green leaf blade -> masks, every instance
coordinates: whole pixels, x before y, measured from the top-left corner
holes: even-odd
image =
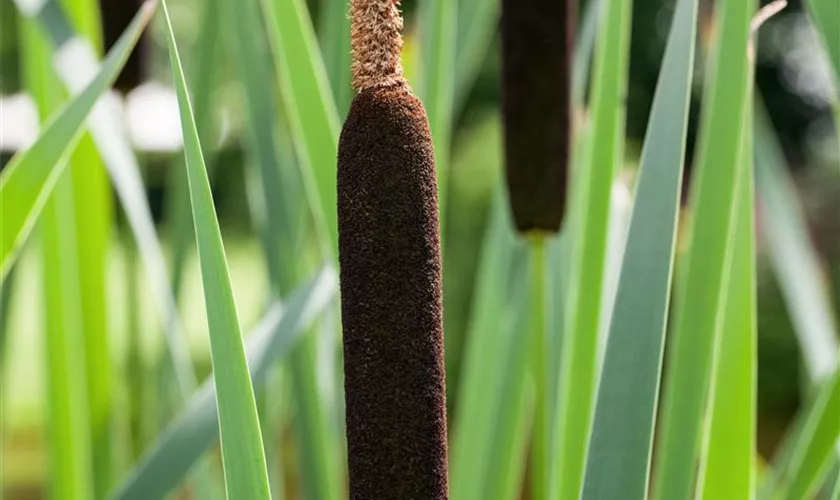
[[[510,351],[506,349],[511,312],[508,306],[510,275],[516,240],[507,211],[503,186],[499,186],[492,207],[476,277],[476,293],[473,300],[471,320],[466,340],[464,359],[452,431],[451,459],[452,497],[456,500],[477,500],[482,498],[489,473],[492,445],[496,422],[490,415],[495,415],[503,393],[502,372],[497,368],[505,364]]]
[[[807,415],[802,434],[794,446],[791,461],[781,477],[781,488],[775,497],[787,500],[797,500],[803,498],[812,498],[816,493],[822,479],[828,474],[832,457],[837,458],[840,454],[840,369],[834,375],[823,383]]]
[[[787,167],[781,146],[765,112],[758,107],[755,119],[756,168],[755,177],[757,198],[762,208],[758,213],[766,242],[765,246],[770,263],[779,282],[783,297],[793,324],[808,377],[812,383],[817,383],[832,375],[838,364],[838,342],[840,338],[831,304],[829,285],[824,277],[820,257],[812,243],[802,206]]]
[[[352,98],[351,73],[350,20],[348,14],[348,5],[346,0],[328,0],[323,8],[319,21],[319,30],[320,44],[329,81],[331,85],[338,113],[341,117],[347,112]]]
[[[103,497],[114,478],[114,459],[115,415],[113,382],[114,376],[108,327],[109,302],[106,287],[106,269],[113,210],[109,180],[103,163],[89,134],[85,134],[69,161],[72,180],[79,277],[79,295],[84,338],[91,443],[93,456],[95,498]],[[69,15],[80,33],[88,39],[100,56],[102,52],[102,29],[98,3],[91,0],[65,0]]]
[[[582,492],[594,408],[596,383],[598,375],[600,321],[606,262],[607,237],[612,186],[617,166],[623,160],[624,128],[624,106],[621,96],[626,92],[628,71],[631,1],[607,2],[601,10],[599,37],[596,43],[596,55],[592,91],[593,96],[591,134],[579,157],[589,160],[578,169],[580,193],[573,197],[572,222],[575,231],[572,237],[571,270],[567,307],[567,320],[563,342],[558,404],[557,429],[554,440],[555,470],[550,487],[550,498],[578,498]]]
[[[455,72],[454,110],[460,110],[464,103],[485,58],[494,37],[500,10],[500,2],[492,0],[460,0],[458,4],[457,12],[456,51],[454,67],[459,69]]]
[[[583,499],[643,498],[647,496],[653,431],[659,387],[663,345],[668,313],[687,126],[688,110],[693,70],[697,9],[696,0],[681,0],[676,8],[653,106],[641,162],[641,169],[612,318],[597,401],[583,495]]]
[[[840,3],[833,0],[809,0],[804,3],[810,8],[812,20],[817,27],[825,47],[830,65],[833,69],[836,92],[836,97],[835,106],[840,106]]]
[[[212,181],[216,163],[212,157],[207,152],[213,152],[214,125],[212,99],[216,84],[219,46],[219,39],[221,35],[219,0],[207,0],[203,6],[197,41],[196,62],[191,70],[194,84],[192,93],[196,111],[195,117],[196,125],[202,144],[209,176]],[[193,244],[192,218],[186,174],[183,164],[184,159],[180,158],[173,162],[169,179],[170,189],[165,205],[165,212],[169,233],[171,253],[171,287],[173,297],[177,300],[180,294],[189,249]]]
[[[727,291],[716,372],[714,373],[710,412],[711,418],[708,455],[701,469],[698,490],[704,500],[713,500],[729,496],[750,499],[755,497],[755,477],[757,394],[757,315],[754,222],[752,116],[748,109],[741,153],[735,228],[733,239],[732,262],[729,267]],[[747,85],[752,88],[752,77]]]
[[[220,231],[198,136],[169,15],[164,1],[170,59],[178,96],[190,193],[210,335],[211,353],[215,374],[220,434],[227,498],[269,499],[270,493],[264,451],[253,391],[235,305]]]
[[[335,137],[317,133],[318,118],[311,115],[313,111],[326,119],[335,114],[329,91],[321,95],[327,102],[313,102],[320,97],[312,94],[313,82],[321,79],[319,57],[305,7],[294,0],[264,2],[262,12],[269,20],[267,30],[275,52],[281,96],[286,104],[284,112],[291,125],[287,130],[283,121],[274,119],[273,90],[264,62],[253,56],[260,53],[260,38],[255,35],[263,24],[257,2],[228,3],[229,15],[234,23],[243,80],[246,86],[249,111],[251,147],[256,153],[252,210],[262,212],[256,219],[263,221],[261,231],[273,293],[280,297],[298,284],[308,264],[299,262],[306,248],[313,248],[315,255],[329,254],[325,239],[317,193],[310,188],[313,168],[318,168],[317,175],[332,176],[330,187],[335,194],[335,155],[325,170],[326,156],[320,157],[320,164],[312,163],[305,149],[313,146],[320,155],[334,147]],[[288,359],[291,392],[296,411],[292,420],[302,471],[302,489],[308,498],[331,499],[340,497],[340,479],[337,457],[341,455],[338,436],[330,414],[330,394],[320,389],[327,368],[317,362],[323,349],[313,334],[295,348]],[[295,164],[292,151],[297,152],[299,161]],[[328,181],[326,177],[318,181],[324,187]],[[304,143],[303,139],[315,141],[316,145]],[[312,55],[304,61],[299,58],[307,54]],[[306,247],[314,241],[318,248]],[[334,200],[330,213],[335,215]],[[313,122],[316,137],[311,136]],[[308,65],[300,75],[301,65]]]
[[[715,366],[715,352],[721,326],[726,285],[725,277],[730,260],[739,163],[747,98],[747,46],[751,18],[756,6],[742,0],[724,0],[717,5],[717,17],[720,23],[707,94],[690,204],[693,216],[692,241],[680,279],[675,310],[675,328],[669,357],[671,369],[666,377],[662,416],[663,421],[661,439],[658,444],[658,464],[655,481],[654,499],[689,498],[694,490],[697,459],[706,453],[703,448],[708,436],[704,423],[711,376]]]
[[[458,2],[447,0],[428,0],[420,6],[422,22],[421,34],[422,78],[419,90],[427,111],[434,146],[441,218],[441,234],[445,236],[445,222],[448,180],[448,167],[450,159],[455,78],[456,36]]]
[[[142,258],[147,278],[151,285],[160,323],[166,335],[167,349],[176,375],[174,382],[182,398],[186,398],[196,384],[177,309],[168,279],[164,257],[142,181],[139,164],[130,145],[124,125],[118,118],[119,112],[115,102],[109,98],[102,98],[92,110],[88,125],[92,137],[106,165]],[[40,12],[33,13],[27,8],[28,0],[13,0],[25,15],[34,15],[53,42],[53,66],[59,78],[73,94],[84,91],[86,84],[102,69],[95,49],[88,40],[78,35],[60,5],[54,0],[49,0],[42,4]],[[150,17],[157,5],[157,0],[146,0],[136,17]]]
[[[63,171],[45,205],[40,227],[43,269],[44,310],[46,314],[44,347],[46,363],[47,389],[46,407],[49,415],[46,427],[50,445],[47,452],[52,480],[50,489],[53,496],[79,500],[93,496],[94,478],[90,437],[90,416],[87,401],[85,369],[84,332],[80,310],[80,280],[77,257],[77,240],[72,179],[68,172]],[[50,68],[48,43],[32,21],[24,19],[21,41],[23,56],[23,80],[42,117],[46,117],[61,104],[64,96],[61,86]]]
[[[65,163],[59,161],[81,136],[82,124],[100,97],[115,79],[154,11],[156,1],[148,0],[142,7],[126,31],[112,49],[97,75],[83,91],[51,119],[40,136],[31,147],[12,158],[0,177],[0,280],[4,277],[29,233],[36,218]]]
[[[201,455],[219,436],[219,426],[214,381],[208,379],[191,398],[183,411],[161,434],[155,443],[141,458],[128,477],[110,497],[113,500],[146,500],[150,498],[163,498],[181,482],[191,467]],[[286,304],[272,306],[247,337],[248,366],[257,391],[262,389],[270,369],[292,349],[315,318],[321,314],[334,300],[337,289],[337,278],[334,270],[323,270],[293,293]]]
[[[280,91],[302,172],[312,211],[318,230],[330,243],[329,251],[334,254],[337,247],[337,220],[336,163],[339,128],[339,118],[327,78],[327,74],[305,3],[300,0],[261,0],[268,28],[268,34],[274,50],[276,68],[280,84]]]

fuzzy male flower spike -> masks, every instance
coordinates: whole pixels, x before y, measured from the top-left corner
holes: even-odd
[[[338,213],[340,280],[344,354],[350,499],[359,500],[380,499],[435,500],[448,498],[445,393],[443,347],[441,272],[437,188],[433,150],[427,117],[421,101],[413,95],[402,74],[400,58],[402,19],[394,0],[351,0],[353,71],[353,85],[357,91],[342,130],[338,150]]]
[[[565,210],[572,121],[570,90],[571,86],[571,61],[576,13],[576,0],[502,0],[501,38],[502,42],[502,92],[507,183],[514,222],[521,233],[558,231],[563,220]]]

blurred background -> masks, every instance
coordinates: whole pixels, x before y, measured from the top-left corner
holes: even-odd
[[[840,149],[830,107],[833,93],[828,64],[800,0],[792,0],[784,11],[769,21],[761,31],[757,62],[756,83],[778,135],[819,262],[831,289],[835,317],[840,307]],[[480,247],[501,172],[498,39],[494,36],[477,71],[475,83],[462,97],[455,116],[445,250],[445,322],[451,397],[455,392],[459,356],[467,328]],[[49,476],[45,417],[44,295],[40,252],[30,243],[15,269],[14,289],[3,295],[0,344],[0,475],[5,496],[15,500],[47,498]],[[165,404],[159,403],[167,374],[163,358],[162,339],[145,279],[124,217],[117,207],[108,260],[109,321],[115,367],[115,404],[128,424],[122,429],[134,446],[118,467],[126,468],[171,416]],[[230,43],[218,43],[211,115],[218,134],[213,189],[243,331],[260,319],[269,294],[267,271],[256,225],[249,214],[244,91],[236,73],[235,54]],[[182,153],[177,103],[171,81],[164,28],[159,17],[147,31],[116,85],[132,141],[141,163],[147,193],[165,250],[176,236],[166,214],[172,199],[173,172]],[[762,456],[769,457],[801,401],[803,374],[791,316],[768,258],[760,224],[758,228],[759,446]],[[673,7],[673,0],[634,0],[627,120],[626,179],[632,180],[642,143]],[[36,137],[39,117],[22,84],[21,18],[11,0],[0,0],[0,165]],[[210,372],[209,349],[200,277],[194,253],[189,251],[178,298],[193,360],[202,379]],[[188,71],[197,46],[201,0],[170,0],[174,26]],[[136,12],[139,0],[101,0],[105,46],[114,42]],[[686,164],[690,172],[698,123],[705,53],[701,47],[697,60]],[[406,65],[410,78],[417,78],[413,65],[417,43],[417,0],[402,3],[406,19]],[[704,48],[712,29],[710,0],[701,0],[701,36]],[[137,417],[135,398],[145,407],[159,407],[156,419]],[[326,29],[319,21],[320,1],[308,1],[317,30]],[[342,118],[349,100],[338,102]],[[295,468],[294,455],[286,451],[291,468]],[[272,64],[265,45],[265,64]],[[295,492],[294,480],[286,491]]]

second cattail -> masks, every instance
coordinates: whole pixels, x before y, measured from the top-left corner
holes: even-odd
[[[341,303],[345,372],[346,412],[350,499],[440,500],[448,498],[446,427],[440,249],[436,174],[429,125],[423,105],[411,92],[403,76],[400,61],[402,20],[394,0],[351,0],[354,89],[358,91],[342,129],[338,155],[338,220]]]
[[[557,232],[561,226],[565,210],[572,121],[570,92],[571,84],[571,59],[576,11],[576,0],[502,0],[501,38],[502,42],[502,86],[506,171],[509,195],[514,222],[520,232]]]

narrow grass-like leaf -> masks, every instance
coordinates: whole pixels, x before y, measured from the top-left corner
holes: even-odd
[[[751,18],[756,7],[752,2],[741,0],[721,0],[716,7],[718,26],[709,75],[690,204],[692,216],[691,244],[682,269],[675,307],[675,327],[669,350],[669,370],[666,376],[654,492],[655,499],[689,498],[694,490],[697,461],[704,453],[703,446],[708,435],[705,424],[709,388],[715,365],[715,354],[724,313],[727,284],[726,277],[731,254],[737,184],[747,98],[747,47]]]
[[[829,62],[833,70],[837,99],[836,106],[840,106],[840,4],[834,0],[809,0],[804,3],[808,6],[811,13],[811,18],[819,31],[826,50]]]
[[[549,414],[551,425],[548,437],[551,443],[555,442],[557,429],[559,388],[560,364],[562,360],[562,351],[566,319],[565,303],[568,291],[570,240],[568,235],[573,233],[570,226],[550,242],[548,252],[548,272],[549,276],[548,291],[548,313],[547,317],[549,332],[549,353],[548,377]],[[558,449],[551,449],[549,453],[552,466],[556,458]]]
[[[138,464],[125,481],[109,498],[115,500],[145,500],[153,498],[163,498],[181,482],[190,468],[202,454],[218,437],[218,414],[213,380],[207,380],[189,401],[184,410],[162,433],[150,450],[143,455]],[[337,280],[334,270],[324,270],[291,295],[287,303],[271,307],[259,324],[247,336],[248,362],[256,391],[261,389],[271,368],[275,366],[278,360],[284,357],[304,333],[313,320],[323,312],[334,299],[337,288]]]
[[[15,288],[15,272],[13,267],[8,273],[5,280],[0,285],[0,373],[3,373],[4,366],[6,347],[8,340],[8,333],[9,315],[12,301],[13,291]]]
[[[339,116],[344,116],[348,109],[352,98],[351,75],[350,20],[348,14],[348,2],[344,0],[328,0],[321,5],[321,12],[319,20],[319,37],[325,65]]]
[[[44,262],[45,313],[48,318],[44,345],[47,352],[48,387],[47,410],[49,417],[49,434],[51,466],[51,489],[53,497],[71,500],[84,500],[94,497],[94,473],[90,443],[90,419],[87,399],[83,334],[79,297],[80,285],[76,257],[73,210],[73,194],[69,176],[63,175],[57,182],[55,190],[45,205],[41,228]]]
[[[84,332],[85,359],[88,405],[94,476],[94,497],[102,498],[114,479],[114,391],[112,383],[114,376],[108,328],[108,305],[106,285],[106,269],[113,209],[107,173],[90,136],[84,135],[69,162],[73,188],[73,207],[76,223],[74,227],[76,234],[82,327]],[[101,23],[98,3],[91,0],[65,0],[69,16],[80,34],[86,37],[101,56],[103,48]]]
[[[0,176],[0,281],[4,277],[29,233],[48,195],[67,162],[58,161],[81,137],[82,125],[99,98],[107,89],[116,77],[154,11],[155,1],[147,1],[129,27],[112,49],[97,75],[84,90],[50,120],[37,140],[30,148],[14,156]]]
[[[751,105],[752,70],[748,80],[748,109],[745,115],[745,127],[740,156],[738,191],[731,263],[726,278],[728,282],[716,373],[714,373],[710,401],[709,449],[699,473],[698,495],[707,500],[713,500],[728,497],[750,499],[755,498],[755,476],[757,397],[757,317],[754,221],[753,166],[754,161]]]
[[[285,492],[285,472],[282,441],[282,431],[289,418],[289,400],[287,396],[289,392],[285,380],[283,367],[278,363],[267,375],[264,390],[256,392],[260,423],[263,434],[263,440],[266,445],[266,459],[271,490],[271,496],[273,500],[282,500],[286,497]]]
[[[47,397],[50,474],[52,479],[50,487],[52,496],[76,500],[93,497],[93,470],[91,458],[89,409],[87,403],[83,322],[80,312],[80,280],[77,256],[77,238],[72,179],[69,173],[63,172],[55,184],[55,188],[45,204],[41,227],[43,259],[44,301],[46,316],[46,337],[44,342],[47,376]],[[32,20],[24,20],[21,44],[24,64],[24,81],[37,106],[42,118],[46,118],[63,101],[63,89],[50,68],[48,45]]]
[[[840,484],[840,456],[832,457],[831,463],[829,467],[829,472],[826,479],[819,490],[818,495],[821,495],[824,500],[837,500],[833,498],[836,485]],[[838,448],[838,452],[840,452],[840,448]]]
[[[505,338],[502,347],[505,353],[497,367],[501,377],[498,387],[500,394],[498,405],[492,412],[493,434],[489,438],[491,445],[489,465],[484,478],[484,490],[479,498],[486,499],[513,500],[520,498],[527,462],[528,437],[537,419],[532,410],[535,406],[535,388],[540,386],[533,377],[537,375],[537,370],[533,371],[529,380],[529,362],[533,357],[533,349],[539,348],[535,342],[529,342],[520,337],[520,332],[527,332],[524,339],[532,339],[536,336],[530,333],[544,326],[537,323],[545,321],[544,315],[534,315],[535,301],[539,299],[533,291],[529,293],[527,285],[529,276],[528,267],[535,271],[543,266],[544,262],[534,262],[539,255],[529,254],[528,247],[517,241],[511,273],[511,282],[508,287],[511,294],[507,300],[511,307],[510,314],[501,326]],[[543,449],[546,461],[550,461],[550,450]]]
[[[697,12],[697,0],[679,0],[671,27],[644,145],[632,216],[611,320],[592,433],[583,498],[588,500],[617,498],[642,499],[647,496],[654,424],[658,397],[664,339],[667,323],[687,126],[688,110],[692,82]]]
[[[106,165],[138,246],[166,338],[168,351],[176,375],[174,382],[182,398],[186,398],[196,384],[175,301],[171,293],[162,250],[155,228],[136,158],[131,148],[115,102],[107,96],[99,100],[90,113],[88,128]],[[53,0],[40,4],[40,11],[33,12],[28,0],[14,0],[21,12],[35,16],[54,44],[54,68],[59,78],[73,94],[81,92],[100,70],[95,50],[87,40],[77,35],[60,6]],[[148,21],[157,6],[157,0],[146,0],[126,33],[133,33],[132,28],[138,21]],[[0,240],[0,254],[3,245]]]
[[[824,44],[831,69],[829,71],[834,73],[835,98],[833,103],[836,135],[838,143],[840,143],[840,4],[835,0],[810,0],[805,2],[811,13],[812,20],[820,33]],[[840,163],[837,168],[840,172]]]
[[[829,286],[823,274],[822,264],[809,235],[801,204],[797,198],[797,193],[786,167],[785,158],[775,134],[763,109],[759,108],[756,112],[755,125],[756,165],[756,186],[758,202],[762,209],[758,212],[770,262],[776,275],[793,324],[809,379],[815,383],[832,374],[838,364],[838,333],[828,292]]]
[[[236,2],[224,0],[228,30],[233,39],[239,72],[245,91],[247,126],[247,146],[254,159],[256,169],[254,178],[260,181],[254,183],[254,193],[259,192],[260,210],[259,222],[263,227],[263,241],[269,273],[275,282],[278,276],[287,276],[281,267],[284,260],[290,259],[292,255],[284,255],[280,248],[283,238],[291,238],[290,230],[284,230],[284,220],[289,218],[289,203],[283,203],[288,195],[276,192],[287,187],[278,183],[285,167],[281,165],[276,142],[279,122],[276,118],[276,106],[271,84],[272,80],[265,49],[264,40],[259,36],[262,32],[259,7],[255,0]],[[275,294],[279,296],[284,290],[278,290],[274,282]]]
[[[801,426],[793,436],[793,442],[783,444],[790,447],[789,461],[774,464],[770,485],[773,490],[772,499],[795,500],[812,497],[829,471],[832,460],[840,456],[840,369],[821,384],[802,414]]]
[[[572,83],[572,97],[573,109],[577,112],[582,111],[586,89],[587,78],[595,42],[600,12],[604,0],[592,0],[587,2],[581,15],[574,51]]]
[[[96,478],[96,497],[101,498],[113,480],[115,464],[114,457],[114,372],[108,327],[108,292],[106,288],[107,267],[112,217],[112,200],[107,174],[90,137],[86,136],[82,140],[70,160],[74,193],[74,205],[76,226],[80,283],[80,301],[84,338],[90,420]]]
[[[324,368],[319,366],[320,350],[322,346],[317,336],[325,334],[324,330],[313,329],[295,348],[288,361],[291,372],[291,386],[296,412],[293,422],[298,450],[302,463],[302,476],[305,494],[309,498],[329,500],[337,500],[341,498],[340,479],[337,473],[338,459],[341,454],[333,418],[327,411],[327,405],[322,382],[325,378],[321,372]],[[334,330],[327,333],[334,338]]]
[[[256,2],[227,2],[234,27],[249,107],[251,146],[257,153],[259,187],[254,190],[262,209],[262,233],[273,291],[279,297],[296,285],[308,263],[296,262],[313,235],[323,237],[319,232],[324,226],[318,220],[319,206],[311,201],[317,198],[307,186],[306,180],[310,167],[332,171],[333,205],[330,214],[335,217],[335,155],[328,166],[324,154],[335,141],[331,131],[325,135],[323,123],[311,115],[314,106],[320,106],[320,116],[330,123],[336,118],[331,94],[325,93],[326,103],[315,103],[314,82],[322,80],[314,37],[305,7],[295,0],[262,3],[272,22],[268,26],[269,36],[274,38],[276,54],[296,58],[309,54],[314,58],[305,62],[311,67],[310,79],[298,72],[303,60],[276,60],[277,65],[295,65],[278,69],[286,114],[291,124],[293,140],[296,122],[303,132],[297,136],[312,142],[296,143],[314,149],[318,163],[306,163],[312,156],[296,147],[302,176],[293,179],[293,159],[287,154],[283,160],[276,154],[275,137],[285,138],[289,132],[273,119],[274,109],[269,74],[260,58],[259,41],[255,36],[260,30],[260,13]],[[308,497],[326,499],[339,497],[338,458],[336,433],[326,412],[327,402],[324,392],[319,390],[318,346],[314,334],[296,347],[288,360],[291,371],[291,389],[297,408],[293,421],[304,473],[303,488]],[[301,217],[303,211],[293,201],[307,201],[316,221],[314,230],[300,227],[311,219]],[[288,23],[297,20],[302,24],[293,27],[273,24],[274,19]],[[299,190],[303,178],[303,197],[293,192]],[[305,97],[286,95],[301,92]],[[285,33],[276,32],[279,28],[286,29]]]
[[[427,0],[420,5],[421,27],[421,81],[419,87],[419,94],[425,105],[433,138],[438,185],[441,220],[441,235],[445,242],[446,203],[448,194],[448,168],[450,156],[455,78],[456,28],[458,2],[451,0]]]
[[[470,500],[482,498],[491,456],[496,410],[502,397],[503,379],[500,367],[506,363],[502,360],[510,354],[506,349],[506,333],[502,324],[511,313],[509,303],[510,271],[516,240],[507,211],[504,187],[500,185],[494,202],[483,245],[476,280],[471,319],[464,349],[464,356],[452,432],[451,459],[451,492],[453,500]]]
[[[457,9],[456,38],[455,44],[456,50],[454,67],[459,69],[455,72],[454,95],[454,111],[460,110],[465,101],[482,64],[485,60],[496,30],[499,16],[500,2],[493,0],[459,0]]]
[[[163,5],[168,29],[167,36],[171,64],[178,96],[191,200],[210,334],[211,356],[218,376],[214,378],[217,395],[220,435],[227,496],[233,498],[264,499],[270,496],[264,452],[254,396],[233,295],[220,231],[183,73],[168,11],[164,0]]]
[[[300,457],[303,483],[302,488],[306,495],[315,498],[339,498],[338,459],[340,455],[336,429],[327,411],[330,393],[321,389],[323,380],[330,377],[322,372],[332,370],[328,364],[318,362],[322,346],[313,332],[293,349],[287,361],[291,372],[289,388],[295,407],[293,422],[297,442],[296,451]],[[303,198],[296,191],[300,181],[293,174],[294,160],[291,156],[291,142],[281,125],[277,137],[285,142],[280,150],[288,154],[278,159],[281,170],[277,171],[262,167],[254,170],[251,194],[252,210],[261,227],[272,287],[275,294],[284,295],[293,287],[310,263],[300,262],[301,251],[308,243],[306,230],[301,230],[301,213],[305,211],[299,202]],[[333,339],[334,328],[328,334]]]
[[[276,137],[280,142],[278,159],[279,170],[260,165],[248,170],[248,195],[250,211],[261,235],[273,294],[283,297],[296,282],[305,265],[299,260],[301,248],[308,243],[306,230],[301,231],[302,213],[306,211],[301,201],[303,197],[298,191],[300,183],[296,176],[291,140],[279,121]],[[283,416],[278,418],[277,411],[260,411],[264,440],[271,442],[266,437],[279,430],[277,426],[286,425],[289,414],[294,415],[293,423],[306,422],[311,425],[296,425],[295,429],[299,443],[295,449],[302,463],[301,468],[305,472],[302,489],[309,495],[338,484],[338,480],[332,480],[334,469],[329,465],[336,464],[334,448],[324,449],[329,436],[325,431],[322,407],[324,393],[316,388],[309,390],[307,385],[299,379],[305,376],[307,381],[317,378],[307,375],[316,373],[318,369],[313,359],[308,355],[311,342],[299,343],[292,351],[285,364],[293,365],[291,377],[293,383],[285,384],[283,394],[292,395],[279,403],[276,393],[278,387],[269,380],[263,400],[266,408],[274,408],[283,403]],[[267,444],[266,452],[273,498],[280,494],[283,471],[276,468],[276,464],[282,461],[283,450]],[[299,412],[285,408],[301,394],[298,389],[302,387],[308,401],[297,400]],[[322,462],[317,460],[325,455],[331,455]]]
[[[566,309],[570,277],[571,236],[578,234],[575,211],[580,195],[579,187],[584,179],[579,175],[573,175],[571,181],[571,193],[569,197],[570,215],[567,225],[560,235],[551,242],[549,252],[549,273],[551,277],[549,285],[549,310],[548,319],[550,331],[549,383],[550,409],[552,427],[549,439],[555,444],[558,430],[558,419],[561,412],[558,406],[562,356],[562,352],[568,316]],[[573,56],[572,111],[583,116],[585,106],[584,97],[587,73],[590,65],[596,32],[597,21],[601,0],[593,0],[586,3],[583,13],[582,29],[577,34]],[[570,163],[574,171],[580,171],[580,166],[589,164],[591,156],[590,138],[591,132],[587,122],[583,121],[580,127],[573,127],[573,144]],[[554,447],[549,453],[553,464],[559,451]]]
[[[213,157],[213,145],[210,140],[214,137],[214,127],[212,99],[216,81],[216,69],[219,64],[220,13],[219,0],[206,0],[203,4],[196,47],[195,63],[190,73],[195,84],[192,90],[192,96],[196,111],[195,116],[196,126],[202,145],[209,177],[212,181],[216,163]],[[186,174],[183,163],[184,159],[179,157],[171,167],[172,172],[169,178],[168,198],[166,202],[166,217],[168,221],[171,252],[171,282],[172,294],[177,300],[182,282],[188,251],[193,243],[191,212]]]
[[[801,442],[807,441],[806,430],[808,433],[808,422],[813,419],[812,414],[815,407],[815,393],[819,391],[814,390],[805,397],[793,419],[788,425],[782,440],[776,448],[772,461],[763,473],[760,486],[757,493],[757,498],[761,500],[768,500],[772,498],[778,487],[778,483],[782,473],[789,469],[795,453]]]
[[[835,482],[833,486],[831,487],[830,500],[840,500],[840,473],[837,473]]]
[[[301,0],[261,0],[269,38],[272,44],[282,100],[289,124],[318,236],[327,238],[330,243],[329,251],[333,253],[337,247],[336,176],[336,159],[339,130],[339,120],[324,65],[305,3]]]
[[[156,433],[155,405],[149,402],[158,399],[150,379],[147,359],[142,349],[140,314],[139,308],[128,308],[122,327],[126,333],[126,356],[124,373],[130,395],[127,402],[127,411],[129,423],[129,437],[131,446],[130,463],[134,463],[148,443],[150,443]],[[121,265],[120,269],[125,277],[124,286],[124,295],[128,304],[135,304],[139,302],[140,289],[137,268],[136,248],[127,244],[121,256]]]
[[[575,232],[572,237],[571,272],[566,308],[567,320],[563,343],[556,433],[553,446],[557,458],[550,491],[550,498],[579,498],[583,485],[589,438],[593,417],[599,357],[599,325],[605,266],[611,190],[616,169],[623,157],[624,131],[624,109],[623,96],[626,91],[629,53],[631,1],[607,2],[601,11],[599,37],[596,43],[596,54],[592,92],[593,97],[591,138],[593,146],[588,162],[577,169],[579,192],[573,201],[572,216]]]

